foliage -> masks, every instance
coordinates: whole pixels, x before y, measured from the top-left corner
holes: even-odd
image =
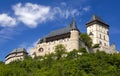
[[[30,58],[32,57],[27,57],[22,61],[15,61],[7,65],[6,65],[2,62],[0,62],[0,76],[119,76],[120,74],[120,54],[106,54],[105,52],[101,52],[97,51],[96,53],[87,53],[85,48],[81,48],[80,50],[74,50],[68,53],[65,53],[65,48],[61,45],[57,46],[56,47],[56,53],[54,53],[47,55],[43,57],[37,57],[34,59]],[[63,57],[62,56],[63,54],[67,54],[67,56]],[[58,58],[60,54],[60,58],[58,59],[56,59],[57,56]],[[60,50],[64,50],[61,54]],[[79,54],[81,51],[82,55]]]
[[[59,60],[66,51],[66,49],[64,45],[60,44],[56,46],[55,47],[55,53],[57,57],[57,60]]]
[[[92,39],[86,34],[80,34],[81,41],[82,40],[85,44],[85,45],[89,47],[89,48],[92,47]]]
[[[92,47],[95,48],[99,48],[100,47],[99,44],[96,44]]]

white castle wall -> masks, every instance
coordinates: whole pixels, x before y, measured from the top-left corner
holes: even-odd
[[[34,54],[35,52],[36,56],[42,56],[46,55],[44,54],[54,53],[55,49],[55,45],[56,46],[60,44],[63,44],[66,48],[67,52],[74,50],[72,49],[77,49],[78,51],[79,47],[79,32],[76,30],[72,30],[71,33],[70,38],[68,38],[57,40],[50,42],[38,44],[38,45],[30,50],[30,54],[32,58],[33,57],[35,56]],[[41,51],[38,49],[43,48],[43,51]]]
[[[93,34],[94,35],[89,36],[92,38],[93,42],[93,44],[100,44],[101,41],[101,47],[108,48],[110,46],[109,41],[109,34],[108,33],[109,29],[105,27],[98,24],[94,24],[92,25],[88,27],[87,26],[87,30],[88,36],[91,31]]]

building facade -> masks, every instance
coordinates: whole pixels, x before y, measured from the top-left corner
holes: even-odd
[[[16,49],[15,49],[5,57],[5,64],[8,64],[13,61],[18,60],[23,60],[25,56],[27,56],[28,53],[27,52],[24,48],[18,48]]]
[[[38,56],[44,56],[46,54],[53,53],[55,50],[55,46],[57,46],[59,44],[63,44],[66,48],[67,52],[74,50],[72,49],[77,49],[77,51],[80,47],[85,46],[82,41],[79,40],[81,40],[80,37],[80,33],[79,29],[78,29],[75,21],[73,20],[67,27],[57,30],[53,31],[48,34],[49,35],[39,40],[38,44],[33,48],[30,51],[30,55],[31,57]],[[93,52],[97,52],[95,51],[98,49],[102,51],[105,51],[107,53],[117,53],[116,46],[115,48],[115,44],[112,44],[110,47],[109,32],[109,25],[104,22],[101,18],[95,15],[93,15],[90,21],[86,24],[87,32],[87,33],[91,38],[93,42],[93,46],[95,44],[99,44],[101,48],[93,49]]]
[[[80,47],[80,35],[79,37],[80,32],[78,28],[77,27],[75,20],[71,20],[73,21],[66,27],[58,30],[53,31],[48,34],[49,35],[41,39],[40,40],[37,45],[37,46],[31,49],[30,52],[30,54],[33,58],[36,54],[36,56],[44,56],[46,54],[53,53],[55,49],[55,45],[56,46],[59,44],[61,44],[65,46],[67,51],[68,52],[74,50],[72,49],[77,49],[77,51]]]
[[[87,33],[91,38],[93,41],[93,46],[95,44],[99,44],[100,46],[100,48],[98,49],[103,50],[108,53],[113,53],[117,52],[114,44],[113,43],[110,47],[109,33],[109,25],[104,22],[101,18],[95,15],[93,15],[91,19],[86,25],[87,29]]]

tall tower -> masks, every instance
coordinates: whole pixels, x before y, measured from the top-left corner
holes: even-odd
[[[109,25],[104,22],[101,18],[95,15],[93,15],[90,21],[86,24],[87,30],[87,34],[92,38],[93,42],[93,44],[100,44],[101,48],[109,48],[110,47],[109,40]]]
[[[71,28],[70,34],[71,32],[70,38],[70,42],[72,43],[70,43],[72,50],[74,49],[78,50],[80,48],[79,45],[79,40],[80,34],[79,36],[80,32],[77,27],[76,22],[73,18],[71,25],[70,24]]]

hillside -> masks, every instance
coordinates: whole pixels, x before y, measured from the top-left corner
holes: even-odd
[[[7,65],[3,64],[5,63],[0,62],[0,76],[119,76],[120,74],[120,55],[118,54],[107,54],[103,52],[89,53],[86,52],[85,48],[81,48],[80,50],[74,50],[68,53],[66,53],[64,47],[60,46],[58,48],[57,46],[56,52],[53,54],[46,55],[45,57],[36,57],[33,59],[29,57],[27,57],[22,61],[15,61]]]

